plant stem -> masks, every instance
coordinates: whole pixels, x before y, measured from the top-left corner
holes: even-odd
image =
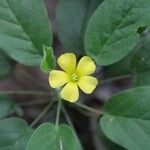
[[[47,100],[39,100],[29,101],[25,102],[27,101],[19,103],[19,106],[27,106],[38,105],[47,103],[51,100],[45,99]]]
[[[0,91],[0,95],[16,95],[14,94],[19,95],[34,95],[47,96],[51,96],[52,94],[52,93],[44,91]]]
[[[37,95],[46,96],[50,96],[54,93],[53,92],[43,91],[19,91],[15,90],[17,91],[0,91],[0,95],[15,95],[13,94],[20,95]],[[126,75],[124,75],[120,76],[107,79],[101,81],[100,80],[101,84],[103,84],[119,80],[122,80],[123,79],[132,77],[132,75],[130,74]]]
[[[70,117],[65,107],[63,106],[62,105],[62,110],[66,119],[66,120],[72,129],[75,131],[75,129]]]
[[[28,72],[27,72],[24,70],[19,70],[18,73],[19,73],[24,76],[24,77],[29,79],[29,80],[34,82],[35,85],[36,83],[36,85],[45,89],[49,89],[47,88],[46,88],[45,84],[43,82],[39,82],[39,79],[35,78],[33,75]]]
[[[62,101],[59,97],[58,99],[58,103],[57,108],[56,118],[55,127],[57,130],[59,123],[60,117],[61,105]]]
[[[31,128],[44,116],[50,108],[52,106],[53,102],[50,102],[43,110],[31,124],[30,126]]]
[[[97,114],[98,115],[103,115],[104,113],[100,111],[88,106],[78,102],[74,104],[76,104],[76,105],[84,109]]]
[[[128,75],[124,75],[111,78],[103,80],[100,81],[101,84],[106,84],[107,83],[116,81],[121,80],[123,79],[132,77],[132,74],[126,74]]]

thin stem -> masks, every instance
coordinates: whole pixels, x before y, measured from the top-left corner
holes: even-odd
[[[31,124],[30,126],[31,128],[44,116],[50,108],[52,106],[53,102],[50,102],[43,110]]]
[[[58,99],[57,112],[56,117],[55,128],[58,128],[60,117],[61,106],[62,100],[60,98]]]
[[[53,94],[53,92],[41,91],[0,91],[0,95],[6,95],[4,94],[8,95],[6,94],[11,95],[15,95],[13,94],[20,95],[38,95],[45,96],[49,96]],[[132,77],[132,75],[130,74],[126,75],[124,75],[120,76],[107,79],[101,81],[100,80],[101,84],[103,84],[119,80],[122,80],[123,79]]]
[[[132,74],[126,74],[128,75],[124,75],[111,78],[100,81],[101,84],[106,84],[107,83],[116,81],[128,78],[132,77]]]
[[[36,85],[45,89],[47,89],[44,83],[43,82],[39,82],[39,79],[35,78],[33,75],[28,72],[27,72],[24,70],[19,70],[19,73],[23,75],[24,77],[29,79],[30,80],[34,82],[35,85],[36,83]]]
[[[50,100],[46,99],[47,100],[37,100],[26,102],[27,101],[19,103],[19,106],[24,106],[37,105],[48,103]]]
[[[97,114],[98,115],[103,115],[104,113],[100,111],[88,106],[78,102],[74,104],[76,104],[76,105],[84,109]]]
[[[63,105],[62,108],[62,112],[63,112],[66,119],[66,120],[72,129],[75,131],[75,129],[70,117],[65,107]]]
[[[52,94],[52,93],[44,91],[0,91],[0,95],[34,95],[47,96],[51,96]]]

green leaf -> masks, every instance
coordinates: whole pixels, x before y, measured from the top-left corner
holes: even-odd
[[[115,63],[111,65],[107,66],[104,67],[104,68],[108,73],[110,76],[119,76],[127,74],[130,74],[131,73],[130,62],[131,58],[132,60],[132,55],[129,55],[127,56],[123,59],[122,60]]]
[[[134,86],[138,87],[136,86],[150,85],[150,77],[149,79],[150,75],[150,36],[149,31],[143,38],[141,43],[141,47],[139,49],[138,48],[136,53],[132,59],[131,63],[130,61],[130,66],[132,71],[134,75],[133,80],[133,86]]]
[[[11,97],[5,96],[0,96],[0,119],[4,118],[5,117],[9,114],[13,112],[15,112],[20,115],[22,115],[22,113],[23,113],[21,109],[13,100],[14,99],[9,98]]]
[[[65,49],[65,51],[72,51],[75,53],[83,54],[84,52],[84,42],[83,42],[85,31],[87,24],[88,21],[90,17],[98,6],[102,1],[103,0],[59,0],[57,10],[56,17],[57,29],[59,37]]]
[[[110,141],[103,133],[100,127],[99,130],[99,134],[101,146],[102,148],[100,149],[105,150],[126,150],[124,148],[115,143]]]
[[[142,40],[142,44],[140,45],[142,45],[137,51],[137,52],[132,59],[131,63],[130,64],[131,68],[133,71],[134,72],[142,72],[150,70],[150,33],[149,33],[145,35]]]
[[[144,75],[146,73],[141,73],[144,71],[148,71],[150,67],[149,64],[149,60],[150,54],[149,56],[150,40],[150,36],[149,32],[145,32],[140,39],[138,43],[132,52],[120,61],[117,62],[111,65],[107,66],[105,66],[105,69],[109,72],[109,76],[111,74],[113,76],[118,76],[126,74],[131,74],[133,73],[134,78],[137,78],[134,80],[136,83],[136,79],[138,78],[138,75],[139,73]],[[139,77],[141,76],[140,74]]]
[[[3,50],[0,50],[0,78],[5,78],[6,77],[11,73],[13,69],[13,65],[11,60],[1,51]]]
[[[13,101],[10,97],[4,96],[0,96],[0,119],[1,119],[7,116],[9,113],[11,109],[14,102]]]
[[[63,124],[61,125],[56,129],[54,125],[50,123],[46,123],[37,128],[31,137],[27,145],[27,146],[26,150],[50,150],[48,149],[57,150],[61,150],[59,149],[68,150],[82,150],[81,146],[73,130],[68,126]]]
[[[24,120],[17,118],[10,118],[8,119],[7,119],[0,121],[0,150],[25,150],[26,144],[28,140],[31,135],[32,131],[28,126],[26,122]]]
[[[44,4],[42,0],[28,0],[30,1],[24,0],[1,0],[0,3],[0,48],[1,48],[10,56],[15,60],[23,64],[31,66],[38,65],[40,64],[41,58],[43,54],[42,47],[43,44],[49,46],[51,46],[52,42],[52,36],[48,19],[48,16],[44,6]]]
[[[148,71],[143,72],[139,72],[135,74],[134,73],[133,82],[133,86],[135,87],[147,85],[150,85],[150,70]]]
[[[53,68],[54,70],[55,64],[55,60],[56,62],[55,57],[53,53],[53,49],[50,47],[43,46],[44,57],[43,58],[41,62],[41,68],[43,71],[44,72],[49,73]]]
[[[137,32],[140,27],[144,27],[150,25],[150,1],[148,0],[105,0],[98,8],[95,12],[94,14],[91,18],[88,25],[85,37],[85,46],[87,54],[93,58],[98,64],[103,65],[109,65],[118,61],[122,59],[130,53],[136,45],[140,37],[140,36]]]
[[[100,123],[102,129],[105,134],[109,139],[118,144],[130,150],[149,150],[150,146],[150,110],[150,86],[143,86],[145,87],[141,87],[135,88],[121,92],[117,94],[110,98],[108,102],[106,103],[105,108],[106,114],[101,118]]]

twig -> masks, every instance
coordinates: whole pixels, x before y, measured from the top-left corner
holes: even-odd
[[[124,75],[111,78],[103,80],[100,80],[101,85],[102,84],[106,84],[107,83],[116,81],[128,78],[132,77],[132,74],[126,74],[128,75]]]
[[[56,118],[55,127],[57,130],[59,123],[60,117],[61,105],[62,101],[59,97],[58,99],[58,103],[57,108]]]
[[[44,91],[22,91],[16,90],[18,91],[0,91],[0,95],[34,95],[47,96],[51,96],[52,94],[52,93]]]
[[[35,85],[36,83],[36,85],[41,87],[45,89],[48,89],[43,82],[39,82],[39,79],[36,78],[31,74],[30,73],[23,70],[19,70],[19,73],[23,75],[24,77],[29,79],[29,80],[34,82]]]
[[[46,100],[48,99],[44,100],[40,100],[28,101],[27,101],[19,103],[19,106],[28,106],[37,105],[44,104],[50,102],[50,100]]]
[[[84,109],[97,114],[98,115],[103,115],[105,113],[98,110],[88,106],[78,102],[74,104],[76,104],[76,105]]]
[[[50,102],[43,110],[31,124],[30,126],[31,128],[44,116],[50,108],[52,106],[53,102]]]
[[[63,112],[66,119],[66,120],[72,129],[75,131],[75,129],[70,117],[65,107],[63,105],[62,108],[62,112]]]

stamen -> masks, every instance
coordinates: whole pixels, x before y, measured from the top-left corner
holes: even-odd
[[[73,82],[77,82],[78,81],[78,77],[74,72],[71,76],[71,81]]]

